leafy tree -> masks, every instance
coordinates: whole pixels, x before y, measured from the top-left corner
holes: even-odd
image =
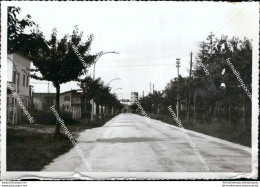
[[[32,33],[28,34],[26,34],[25,35],[24,30],[26,27],[31,28],[36,25],[32,20],[31,22],[31,17],[28,13],[24,19],[20,20],[18,20],[17,16],[18,16],[21,10],[21,8],[17,7],[8,7],[8,25],[7,29],[8,43],[8,53],[13,53],[19,50],[25,43],[23,42],[27,40],[31,40],[34,36]]]
[[[79,77],[87,72],[87,70],[84,65],[75,53],[72,47],[72,44],[77,47],[78,50],[87,65],[89,65],[93,63],[96,57],[95,55],[89,55],[90,47],[93,39],[93,35],[89,36],[88,40],[84,42],[81,41],[82,39],[83,32],[79,32],[79,31],[76,25],[71,36],[65,35],[62,39],[58,40],[57,35],[57,30],[54,28],[49,41],[44,40],[44,44],[42,48],[38,49],[37,54],[31,55],[31,58],[36,68],[32,71],[40,72],[41,76],[40,76],[35,73],[31,76],[35,79],[51,81],[56,89],[56,109],[59,114],[60,110],[60,103],[59,99],[60,93],[60,85],[72,81],[76,81]],[[60,131],[60,125],[58,121],[56,121],[56,126],[54,134],[54,137],[58,135]],[[38,37],[42,37],[41,35]]]
[[[93,98],[95,100],[93,101],[97,104],[97,108],[99,108],[99,105],[102,106],[106,106],[106,111],[103,111],[103,107],[102,107],[101,112],[102,117],[104,117],[104,113],[106,113],[107,116],[108,114],[108,108],[115,107],[119,109],[123,108],[122,107],[121,103],[118,101],[115,95],[110,93],[110,88],[104,85],[104,82],[100,79],[102,78],[98,78],[94,80],[89,76],[84,77],[86,78],[80,80],[80,86],[83,91],[83,100],[87,101],[86,102],[86,106],[89,106],[87,110],[88,110],[90,116],[91,107],[90,102]]]
[[[47,49],[47,45],[45,45],[45,43],[42,37],[42,32],[41,34],[40,29],[36,23],[31,20],[31,17],[28,13],[23,19],[19,20],[18,16],[21,10],[21,8],[17,7],[8,7],[8,25],[7,29],[8,43],[8,53],[13,54],[11,53],[17,52],[29,58],[37,53],[40,48]],[[24,30],[26,29],[30,29],[29,33],[25,33]]]
[[[250,125],[246,126],[250,122],[251,110],[251,104],[250,97],[247,96],[245,90],[244,90],[232,69],[226,62],[228,57],[248,89],[251,93],[252,85],[252,41],[246,38],[242,40],[236,37],[230,39],[224,35],[218,38],[212,33],[206,38],[206,40],[200,43],[195,60],[195,66],[192,72],[191,85],[192,85],[188,93],[187,82],[188,78],[180,76],[177,89],[177,78],[176,78],[168,83],[163,92],[162,103],[165,107],[171,105],[175,106],[177,101],[177,94],[178,92],[181,100],[185,100],[186,96],[190,92],[193,97],[191,103],[194,107],[194,118],[207,120],[217,116],[222,118],[224,117],[229,120],[231,124],[237,125],[240,119],[238,116],[243,116],[243,129],[250,129]],[[151,111],[152,102],[150,96],[145,96],[142,100],[148,111]],[[204,72],[204,68],[207,69],[209,73]],[[203,68],[201,64],[205,67]]]
[[[138,108],[137,104],[135,103],[130,106],[130,107],[133,113],[134,112],[135,113]]]

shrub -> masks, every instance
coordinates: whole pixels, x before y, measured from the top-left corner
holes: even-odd
[[[81,115],[82,118],[88,118],[89,116],[88,112],[82,112]]]
[[[36,116],[35,117],[35,123],[43,124],[48,125],[55,125],[56,121],[56,117],[53,113],[52,111],[44,112],[44,111],[40,113]],[[64,122],[67,125],[73,124],[76,121],[72,119],[72,113],[68,112],[62,111],[59,116],[60,116],[60,117]]]

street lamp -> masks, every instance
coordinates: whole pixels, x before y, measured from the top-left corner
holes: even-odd
[[[108,87],[109,87],[110,83],[115,80],[122,80],[119,78],[115,78],[113,79],[108,83]]]
[[[102,50],[98,55],[99,56],[95,59],[94,64],[93,75],[93,79],[95,79],[95,67],[96,63],[100,57],[106,54],[112,53],[115,54],[119,54],[119,52],[115,51],[109,51],[104,53]]]
[[[179,90],[178,86],[179,78],[179,74],[180,60],[179,58],[175,59],[178,61],[176,61],[177,73],[177,117],[179,120],[179,91],[178,88]]]
[[[99,56],[95,59],[94,63],[93,74],[93,80],[95,80],[95,66],[97,62],[100,57],[106,54],[112,53],[115,54],[119,54],[119,52],[113,51],[109,51],[104,53],[102,50],[98,55]],[[92,105],[91,109],[92,107],[91,117],[91,121],[93,121],[94,115],[94,99],[92,99],[91,105]]]
[[[10,60],[11,60],[11,61],[13,64],[13,66],[16,72],[16,91],[18,95],[18,72],[15,64],[11,58],[10,57],[6,57]],[[14,120],[15,113],[14,115],[15,103],[15,99],[14,97],[13,110],[13,125],[15,122],[15,118]],[[17,109],[16,107],[16,111],[17,113]]]

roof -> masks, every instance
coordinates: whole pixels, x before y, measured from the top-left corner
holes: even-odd
[[[37,96],[40,97],[56,97],[56,93],[33,93],[33,95],[37,97]],[[81,89],[76,89],[68,91],[61,93],[60,94],[60,95],[71,92],[79,94],[82,94],[83,93]]]
[[[30,61],[32,61],[32,59],[27,56],[26,56],[21,53],[17,51],[13,53],[8,53],[9,55],[16,54],[17,54]]]
[[[82,89],[72,89],[74,90],[65,91],[67,92],[60,93],[60,95],[71,92],[74,93],[82,94],[83,93]]]

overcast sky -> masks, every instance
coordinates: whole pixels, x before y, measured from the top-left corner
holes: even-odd
[[[74,26],[78,25],[80,31],[84,33],[84,41],[90,34],[94,34],[94,38],[91,53],[96,53],[100,51],[118,51],[120,54],[108,54],[101,57],[97,63],[96,68],[96,77],[100,77],[106,83],[115,78],[122,78],[111,83],[112,91],[117,88],[123,88],[117,91],[119,98],[130,98],[130,92],[137,91],[141,95],[144,89],[145,96],[150,91],[149,82],[154,83],[155,90],[163,90],[168,82],[175,77],[177,73],[176,64],[176,58],[181,58],[180,74],[187,77],[191,50],[196,55],[198,43],[204,40],[211,31],[218,36],[225,34],[229,36],[247,37],[253,39],[256,23],[258,16],[258,3],[215,3],[165,2],[24,2],[18,6],[22,8],[21,15],[30,14],[32,18],[40,27],[47,39],[49,39],[53,28],[57,28],[58,32],[58,38],[62,37],[66,34],[71,34]],[[48,88],[47,84],[37,84],[32,83],[35,92],[47,92]],[[61,92],[79,88],[74,81],[61,86]],[[88,73],[93,75],[93,66]],[[51,87],[50,91],[55,93],[55,88]],[[34,79],[30,82],[36,82]]]

